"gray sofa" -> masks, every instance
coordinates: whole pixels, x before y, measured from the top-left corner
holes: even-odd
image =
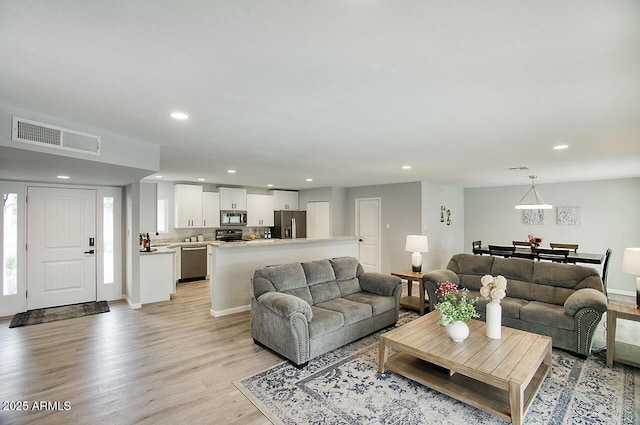
[[[594,331],[607,307],[607,299],[603,292],[603,283],[597,271],[593,268],[575,265],[536,261],[517,258],[505,258],[465,254],[457,254],[452,257],[446,269],[431,271],[424,276],[424,284],[434,290],[438,282],[450,281],[470,290],[470,297],[479,297],[476,309],[481,316],[481,320],[485,320],[485,307],[488,301],[480,296],[481,278],[485,275],[503,275],[507,280],[507,295],[502,301],[502,325],[553,337],[553,346],[586,356],[590,353]]]
[[[299,368],[303,366],[311,359],[397,322],[401,289],[401,280],[394,276],[365,272],[355,257],[343,257],[330,259],[265,267],[254,272],[251,297],[251,335],[255,342],[268,348],[288,359]]]

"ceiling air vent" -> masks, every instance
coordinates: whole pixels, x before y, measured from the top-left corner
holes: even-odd
[[[100,145],[101,137],[79,132],[72,130],[33,121],[17,117],[13,117],[12,136],[13,141],[73,151],[96,155],[100,155]]]

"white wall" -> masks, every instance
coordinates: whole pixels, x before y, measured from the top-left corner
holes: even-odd
[[[464,197],[464,192],[462,188],[435,184],[427,182],[422,182],[422,233],[429,238],[429,252],[423,255],[423,270],[431,270],[441,268],[445,268],[449,260],[453,255],[464,251],[464,230],[465,226]],[[451,224],[447,225],[445,213],[445,222],[441,222],[440,212],[442,206],[451,211]]]
[[[514,240],[525,240],[529,233],[544,237],[543,246],[547,246],[551,242],[579,243],[579,251],[593,253],[604,253],[608,247],[613,249],[608,272],[608,288],[611,293],[635,294],[635,277],[621,272],[622,253],[625,247],[640,247],[640,216],[638,212],[640,205],[640,178],[585,182],[546,184],[535,184],[543,199],[555,207],[551,210],[545,210],[544,225],[523,225],[522,210],[515,210],[514,206],[530,187],[530,185],[486,188],[470,188],[464,190],[464,215],[465,219],[464,234],[464,252],[471,252],[471,243],[475,240],[482,240],[483,245],[492,244],[510,244]],[[557,206],[580,206],[582,214],[582,226],[557,225],[556,220]]]

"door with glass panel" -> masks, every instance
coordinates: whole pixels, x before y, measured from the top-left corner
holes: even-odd
[[[29,187],[27,194],[27,308],[30,309],[78,303],[96,300],[96,191],[89,189],[78,189]]]

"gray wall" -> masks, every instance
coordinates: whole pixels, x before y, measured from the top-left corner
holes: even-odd
[[[381,198],[381,272],[383,273],[410,268],[411,262],[411,254],[405,251],[406,236],[410,234],[421,234],[421,223],[422,219],[421,212],[421,182],[416,182],[408,183],[372,186],[350,188],[346,188],[345,219],[345,235],[355,235],[355,200],[359,198]]]
[[[613,250],[609,268],[608,286],[611,293],[635,294],[635,277],[622,272],[621,265],[624,248],[640,246],[640,216],[637,211],[640,206],[640,178],[572,183],[537,184],[536,187],[545,201],[553,205],[554,209],[544,211],[544,225],[523,225],[523,211],[514,209],[514,206],[531,186],[518,186],[483,188],[470,188],[464,190],[464,208],[465,212],[464,243],[465,252],[470,252],[472,240],[482,240],[483,246],[489,243],[500,244],[510,244],[514,240],[525,240],[529,233],[543,237],[543,247],[552,242],[579,243],[579,251],[593,253],[604,253],[608,247]],[[557,206],[580,206],[582,214],[582,222],[581,226],[558,225],[556,221]]]
[[[464,251],[465,214],[464,209],[464,190],[459,187],[440,185],[422,181],[422,234],[429,237],[429,252],[423,254],[423,270],[431,270],[446,267],[449,260],[453,255]],[[445,222],[441,222],[440,212],[442,206],[451,211],[451,224],[447,225],[445,213]]]
[[[303,190],[299,191],[299,208],[305,211],[307,202],[322,201],[326,201],[330,202],[331,214],[332,236],[345,236],[345,219],[347,195],[347,188],[328,187],[322,188]]]

